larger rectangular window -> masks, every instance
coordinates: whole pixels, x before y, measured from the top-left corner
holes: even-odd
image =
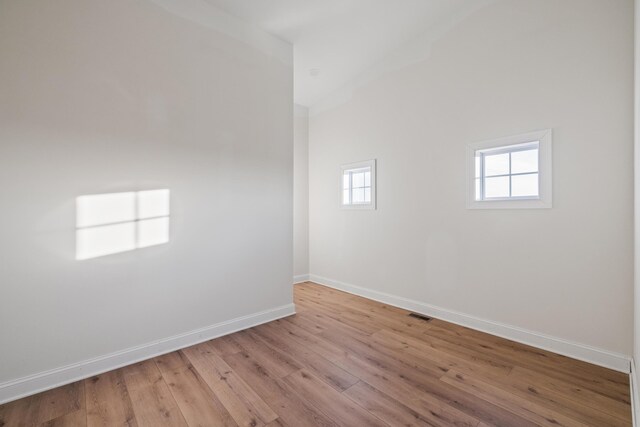
[[[551,171],[551,152],[552,134],[551,130],[535,132],[471,144],[468,147],[468,174],[469,178],[468,195],[468,207],[473,209],[536,208],[551,208]]]
[[[504,147],[476,151],[475,158],[475,197],[477,201],[490,200],[539,199],[539,141]]]

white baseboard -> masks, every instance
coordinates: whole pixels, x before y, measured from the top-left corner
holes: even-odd
[[[293,278],[293,284],[296,284],[308,281],[310,276],[309,274],[305,274],[301,275],[295,276]]]
[[[638,379],[636,371],[635,363],[635,359],[633,357],[631,360],[630,384],[631,394],[631,402],[632,414],[633,426],[640,427],[640,396],[638,393]]]
[[[605,350],[528,330],[514,326],[480,318],[421,302],[322,277],[310,273],[309,280],[316,283],[391,305],[467,327],[569,357],[625,373],[630,373],[630,357]]]
[[[290,304],[244,316],[193,331],[134,347],[70,365],[6,382],[0,384],[0,404],[11,401],[83,379],[154,357],[232,333],[295,314],[295,304]]]

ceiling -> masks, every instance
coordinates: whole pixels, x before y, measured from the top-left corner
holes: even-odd
[[[266,31],[294,45],[294,97],[296,103],[310,107],[335,91],[349,83],[397,48],[428,31],[453,15],[475,7],[484,0],[205,0],[210,4],[218,7],[230,14],[256,25]]]

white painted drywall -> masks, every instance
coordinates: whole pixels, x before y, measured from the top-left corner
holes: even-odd
[[[294,191],[293,199],[294,203],[293,220],[294,226],[294,241],[293,245],[294,263],[294,282],[300,280],[305,280],[309,272],[309,229],[308,225],[309,205],[308,166],[308,110],[305,106],[294,105],[294,163],[293,165],[294,177],[293,185]]]
[[[640,362],[640,0],[635,0],[635,76],[634,121],[634,192],[634,286],[634,335],[632,384],[633,412],[635,425],[639,425],[640,396],[638,396],[638,382],[637,367]]]
[[[179,17],[152,1],[61,0],[53,2],[24,0],[0,2],[0,271],[0,383],[206,327],[292,303],[293,121],[291,46],[255,29],[243,40],[245,27],[235,25],[231,17],[219,16],[225,25]],[[85,261],[75,261],[75,198],[84,194],[166,188],[171,190],[171,240],[168,244]],[[238,30],[233,38],[224,31],[231,27]]]
[[[628,356],[632,355],[633,293],[633,188],[633,0],[574,0],[500,0],[473,13],[444,32],[421,61],[387,73],[359,87],[341,105],[315,115],[313,107],[310,119],[310,274],[320,276],[569,341]],[[553,176],[553,209],[538,210],[466,210],[465,205],[465,148],[468,143],[548,128],[554,129]],[[378,210],[340,210],[338,193],[340,164],[377,158]],[[420,58],[420,51],[408,56]],[[418,43],[416,49],[429,47]]]
[[[325,95],[338,88],[389,54],[394,54],[397,48],[422,32],[436,30],[444,23],[491,0],[288,0],[203,0],[256,25],[284,40],[294,44],[294,98],[296,103],[307,106],[313,105]],[[159,1],[176,1],[172,0],[154,0]]]

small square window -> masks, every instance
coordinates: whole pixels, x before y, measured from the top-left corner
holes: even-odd
[[[356,209],[375,209],[376,205],[376,195],[375,186],[376,180],[375,175],[376,171],[375,166],[375,160],[361,162],[342,166],[342,175],[341,204],[343,208]]]
[[[472,144],[468,145],[468,208],[473,209],[547,208],[551,208],[551,202],[551,153],[552,133],[550,129],[536,132]]]

